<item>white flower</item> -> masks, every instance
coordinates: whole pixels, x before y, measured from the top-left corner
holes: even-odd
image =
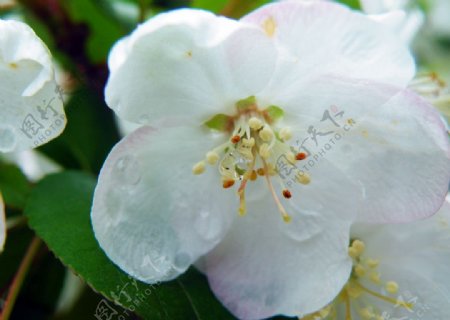
[[[355,225],[352,229],[353,242],[348,252],[353,256],[353,269],[351,278],[335,302],[313,315],[307,316],[303,320],[316,319],[388,320],[401,319],[422,319],[447,320],[450,313],[450,284],[448,268],[450,261],[450,203],[448,199],[437,214],[426,220],[400,225]]]
[[[5,213],[5,209],[2,196],[0,192],[0,254],[3,250],[6,237],[6,228]]]
[[[431,215],[437,211],[446,193],[450,174],[448,140],[437,113],[415,94],[404,89],[414,74],[414,63],[406,47],[387,29],[363,15],[331,3],[308,3],[288,1],[265,6],[237,22],[197,10],[181,10],[159,15],[145,23],[114,47],[109,60],[111,74],[106,90],[107,103],[124,119],[147,125],[126,137],[112,150],[101,171],[92,209],[92,223],[98,241],[111,260],[132,276],[150,283],[173,279],[194,263],[205,273],[215,294],[234,314],[243,319],[265,318],[276,314],[295,315],[313,312],[331,301],[341,290],[352,269],[347,254],[350,225],[364,204],[365,214],[358,217],[361,221],[406,221]]]
[[[372,18],[382,23],[391,28],[407,43],[411,43],[424,23],[425,19],[424,13],[417,7],[412,7],[412,1],[408,0],[360,0],[362,8],[367,14],[373,15]]]
[[[0,120],[0,152],[9,152],[30,149],[43,144],[59,135],[64,128],[66,120],[58,88],[54,80],[54,73],[50,53],[44,44],[27,25],[21,22],[9,20],[0,20]]]

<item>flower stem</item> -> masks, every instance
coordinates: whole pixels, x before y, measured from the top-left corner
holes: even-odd
[[[0,316],[0,320],[8,320],[12,312],[14,305],[24,281],[27,274],[30,268],[31,264],[35,257],[39,249],[42,242],[38,237],[34,237],[30,244],[26,253],[13,280],[5,302],[4,307]]]

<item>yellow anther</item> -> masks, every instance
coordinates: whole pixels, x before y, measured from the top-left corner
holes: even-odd
[[[205,171],[206,165],[204,161],[201,161],[199,162],[193,166],[192,170],[193,174],[197,175],[201,174]]]
[[[387,292],[391,294],[395,294],[397,293],[399,289],[399,284],[394,281],[390,281],[386,283],[385,287]]]
[[[365,245],[363,241],[359,240],[354,240],[352,244],[352,246],[358,253],[358,255],[361,255],[365,249]]]
[[[311,178],[310,178],[309,174],[305,173],[306,172],[302,172],[296,175],[296,181],[304,185],[306,185],[310,183],[311,182]]]
[[[263,126],[263,122],[259,119],[255,117],[253,117],[249,119],[248,124],[250,128],[254,130],[258,130],[262,128]]]
[[[369,276],[369,278],[372,282],[376,284],[380,284],[380,274],[376,272],[372,272]]]
[[[269,158],[271,153],[270,152],[269,145],[265,143],[260,146],[259,151],[260,156],[264,159],[268,159]]]
[[[277,172],[275,166],[271,163],[267,163],[267,168],[269,176],[273,176],[277,175]]]
[[[260,138],[264,141],[267,142],[271,141],[272,140],[274,135],[272,129],[268,126],[267,125],[263,127],[263,128],[259,133]]]
[[[355,258],[359,257],[359,252],[353,247],[349,247],[348,252],[348,253],[351,258]]]
[[[211,151],[206,154],[206,160],[208,164],[212,165],[216,164],[219,159],[219,156],[216,152],[212,151]]]
[[[289,215],[285,213],[283,213],[282,216],[285,223],[290,223],[292,221],[292,217]]]
[[[279,136],[283,141],[287,141],[291,139],[293,135],[292,132],[292,130],[288,127],[283,127],[279,132]]]
[[[370,268],[377,268],[379,265],[379,260],[373,259],[368,259],[366,264],[368,264],[366,265]]]
[[[253,147],[255,144],[255,140],[253,137],[249,139],[245,138],[242,140],[242,144],[246,146],[247,147]]]
[[[365,269],[361,264],[357,264],[354,268],[355,274],[359,277],[364,277],[365,273],[366,275],[366,271]]]
[[[362,319],[369,320],[373,318],[375,316],[372,310],[368,308],[361,308],[360,310],[359,308],[359,313],[362,318]]]

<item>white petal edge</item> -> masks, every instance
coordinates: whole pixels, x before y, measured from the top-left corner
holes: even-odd
[[[109,64],[111,73],[105,91],[107,104],[122,118],[137,123],[154,125],[162,118],[179,118],[199,124],[208,120],[217,113],[234,113],[234,103],[255,94],[265,86],[270,79],[276,62],[276,49],[259,28],[222,17],[218,17],[204,10],[182,9],[166,13],[160,14],[141,25],[129,36],[119,41],[112,50],[109,59]]]
[[[279,99],[295,95],[300,91],[308,91],[311,79],[326,75],[343,76],[354,79],[375,81],[395,85],[401,88],[406,86],[415,74],[415,63],[407,45],[395,34],[388,28],[374,21],[367,16],[359,12],[353,11],[341,5],[324,1],[311,2],[297,1],[284,1],[264,6],[244,17],[242,21],[252,23],[271,34],[271,38],[281,51],[276,72],[269,85],[263,91],[261,96],[264,100]]]
[[[54,80],[54,72],[52,63],[51,54],[46,46],[42,41],[28,25],[20,21],[8,20],[0,20],[0,61],[10,64],[22,61],[29,60],[39,63],[41,67],[40,71],[32,82],[29,83],[22,93],[25,96],[32,96],[38,91],[49,81]]]
[[[360,213],[359,220],[377,223],[392,222],[401,222],[428,217],[438,210],[447,192],[450,175],[450,147],[445,128],[437,111],[423,99],[408,90],[401,91],[397,88],[376,83],[356,81],[342,78],[320,78],[312,82],[308,92],[301,92],[297,95],[277,104],[290,110],[299,110],[297,114],[291,113],[286,116],[288,123],[294,130],[294,148],[298,149],[302,144],[311,154],[311,160],[318,161],[324,157],[346,173],[348,177],[361,184],[365,194],[367,209]],[[316,135],[317,145],[313,142],[311,128],[324,136]],[[330,142],[337,134],[341,137]],[[349,125],[348,121],[353,121],[354,125]],[[325,118],[325,111],[329,116]],[[331,117],[337,124],[333,124]]]
[[[194,175],[191,168],[203,158],[208,151],[224,142],[222,135],[214,135],[202,129],[182,127],[157,130],[149,127],[142,127],[120,141],[110,153],[101,171],[95,192],[91,216],[95,235],[100,245],[111,260],[127,273],[145,282],[154,283],[172,279],[183,272],[200,256],[212,249],[224,236],[237,213],[237,200],[233,190],[224,190],[216,167],[210,167],[201,175]]]

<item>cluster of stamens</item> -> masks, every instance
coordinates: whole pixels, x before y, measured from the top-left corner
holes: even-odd
[[[361,319],[368,320],[386,320],[384,314],[373,305],[366,300],[366,296],[371,296],[394,306],[404,308],[412,312],[413,305],[395,297],[399,290],[399,286],[397,282],[393,281],[382,281],[382,276],[378,269],[380,262],[378,259],[370,258],[365,255],[365,243],[358,239],[352,240],[347,252],[353,261],[353,266],[352,273],[349,280],[337,298],[333,303],[314,313],[299,319],[302,320],[314,320],[337,319],[337,312],[336,307],[339,302],[345,304],[345,320],[352,320],[352,305]],[[362,280],[368,281],[374,286],[379,287],[379,290],[375,291],[362,284]]]
[[[291,222],[291,217],[286,211],[273,184],[274,178],[281,186],[283,199],[291,199],[293,195],[278,175],[277,160],[281,155],[292,165],[306,158],[306,153],[296,153],[293,147],[286,143],[292,138],[292,131],[287,126],[275,131],[272,126],[273,121],[264,110],[259,110],[254,102],[243,110],[238,108],[237,116],[229,117],[232,122],[229,141],[207,152],[204,159],[193,166],[193,174],[202,174],[209,165],[213,166],[218,165],[223,187],[227,189],[239,182],[238,195],[240,199],[239,215],[246,215],[245,191],[249,181],[256,181],[258,177],[265,178],[271,194],[285,222]],[[311,181],[307,173],[297,176],[297,183],[307,184]]]

